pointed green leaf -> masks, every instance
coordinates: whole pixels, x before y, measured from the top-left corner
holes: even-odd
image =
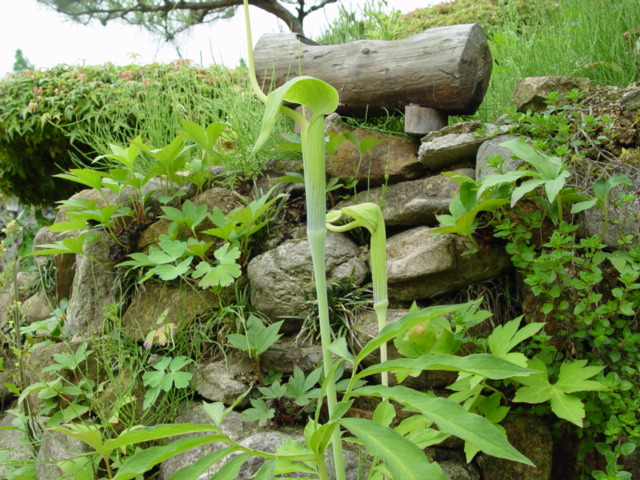
[[[427,478],[437,480],[446,480],[447,478],[442,472],[438,464],[430,462],[422,450],[412,442],[388,427],[384,427],[373,421],[364,419],[353,418],[341,419],[341,424],[346,428],[364,444],[369,454],[380,457],[385,460],[385,465],[395,479],[410,480],[423,480]]]
[[[513,193],[512,193],[510,206],[513,208],[520,199],[525,195],[533,191],[540,186],[545,184],[545,180],[539,179],[532,179],[522,183],[521,185],[514,189]]]
[[[597,202],[596,198],[591,200],[579,202],[572,205],[571,210],[571,214],[576,214],[589,209],[595,206]]]
[[[58,432],[77,439],[88,445],[97,451],[102,448],[103,444],[100,432],[96,426],[92,426],[81,424],[70,424],[66,426],[55,426],[48,429]]]
[[[583,427],[583,420],[585,416],[585,410],[582,401],[576,396],[563,393],[559,390],[553,389],[551,393],[550,405],[554,414],[561,418],[571,422],[580,427]]]
[[[553,179],[557,177],[560,171],[561,163],[557,157],[547,157],[536,150],[522,139],[514,139],[500,144],[504,147],[507,148],[517,157],[523,160],[533,166],[537,172],[541,175],[543,179]]]
[[[456,436],[469,442],[480,450],[490,455],[520,462],[528,465],[532,465],[529,460],[509,444],[505,436],[490,422],[485,418],[467,411],[457,403],[445,398],[436,397],[401,386],[390,387],[380,386],[366,386],[353,391],[353,395],[375,396],[394,400],[406,406],[419,412],[437,425],[440,431]]]
[[[95,232],[89,231],[81,234],[76,237],[72,237],[66,238],[61,241],[50,244],[42,244],[38,246],[39,249],[32,252],[28,255],[41,255],[64,254],[70,253],[71,254],[84,254],[84,246],[99,239]]]
[[[560,173],[556,178],[548,180],[545,182],[544,186],[549,202],[553,203],[560,192],[565,186],[566,182],[570,175],[569,171],[565,170]]]
[[[392,404],[387,400],[383,400],[376,408],[373,415],[373,421],[374,421],[384,427],[388,427],[396,416],[396,411]]]
[[[201,425],[186,423],[181,424],[164,424],[132,430],[121,434],[114,439],[105,441],[103,446],[97,453],[110,452],[118,448],[145,442],[150,442],[172,436],[195,433],[212,432],[219,432],[219,428],[209,425]],[[225,441],[227,437],[221,435],[214,435],[213,441]]]
[[[175,472],[168,480],[196,480],[203,474],[213,465],[228,455],[239,449],[233,446],[217,450],[198,459],[198,461],[191,465],[182,468]]]
[[[490,175],[484,178],[478,190],[477,194],[477,198],[481,198],[482,194],[489,188],[495,186],[506,183],[508,184],[512,184],[516,182],[520,179],[525,176],[530,176],[531,172],[524,170],[513,170],[503,174],[496,174]]]
[[[599,381],[592,381],[586,380],[601,372],[605,366],[586,366],[588,360],[577,360],[569,363],[563,363],[560,368],[558,379],[555,387],[565,393],[572,393],[582,391],[600,391],[607,390],[607,387]]]
[[[212,435],[210,436],[181,438],[167,445],[163,446],[152,447],[138,451],[126,459],[118,469],[117,473],[114,477],[114,480],[128,480],[146,472],[158,464],[165,460],[190,449],[209,443],[227,439],[222,435]]]
[[[519,327],[523,317],[521,316],[502,325],[498,325],[487,339],[488,346],[492,354],[524,367],[528,364],[525,356],[517,352],[508,353],[520,343],[526,339],[536,334],[545,325],[542,323],[531,323],[526,325],[520,329]]]
[[[97,170],[89,169],[70,169],[68,173],[56,174],[55,177],[61,178],[85,185],[92,189],[100,190],[102,183],[103,173]]]
[[[68,214],[69,221],[56,222],[52,225],[48,226],[47,229],[52,232],[66,232],[80,230],[87,228],[87,224],[86,220],[83,216],[79,215],[72,215]]]
[[[473,354],[463,357],[447,354],[429,354],[414,358],[402,358],[380,363],[368,368],[357,374],[356,379],[386,371],[397,373],[404,372],[418,372],[425,370],[459,371],[481,376],[492,379],[502,379],[530,375],[536,371],[515,364],[502,358],[488,354]]]
[[[63,460],[57,463],[58,468],[70,476],[64,478],[72,478],[75,480],[95,480],[94,471],[94,466],[90,458],[84,457],[77,458],[74,458]],[[11,476],[11,480],[29,480],[34,477],[29,476]]]
[[[527,377],[518,378],[518,382],[525,386],[520,388],[516,391],[513,402],[522,402],[535,404],[544,402],[550,399],[552,391],[548,377],[548,373],[545,363],[540,359],[536,357],[528,361],[528,367],[541,373],[533,374]]]
[[[270,459],[265,462],[256,473],[253,480],[272,480],[274,477],[275,466],[278,459],[274,459]]]

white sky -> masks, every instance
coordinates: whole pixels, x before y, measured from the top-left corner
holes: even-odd
[[[179,58],[174,46],[140,28],[114,21],[103,27],[98,21],[87,26],[76,23],[33,0],[5,0],[0,19],[0,77],[12,71],[16,49],[21,49],[25,57],[38,68],[48,68],[58,64],[89,65],[111,62],[117,65],[125,65],[133,63],[144,64],[156,62],[168,62]],[[232,19],[194,27],[178,38],[182,56],[204,65],[221,64],[231,67],[238,65],[240,58],[246,57],[246,42],[244,38],[244,20],[240,9],[238,14]],[[287,31],[286,27],[273,16],[254,7],[250,7],[254,43],[264,33]],[[304,19],[305,33],[311,37],[319,34],[327,24],[327,20],[337,17],[338,7],[334,3]],[[443,0],[388,0],[388,6],[405,12],[439,3]],[[366,2],[355,0],[339,0],[354,10]]]

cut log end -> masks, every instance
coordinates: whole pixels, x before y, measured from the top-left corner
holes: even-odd
[[[425,135],[433,131],[439,130],[448,125],[448,115],[441,111],[434,109],[417,105],[409,105],[405,107],[405,115],[404,132],[408,135],[420,137]]]

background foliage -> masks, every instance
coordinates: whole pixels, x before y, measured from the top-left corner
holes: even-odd
[[[248,92],[244,71],[229,70],[223,67],[197,68],[184,60],[165,65],[155,64],[143,66],[133,65],[118,67],[110,64],[80,67],[61,65],[47,71],[31,70],[10,76],[0,84],[0,192],[18,197],[24,203],[37,205],[50,204],[74,193],[69,183],[51,176],[79,164],[88,164],[96,156],[109,150],[109,144],[126,144],[139,135],[143,142],[159,147],[168,144],[182,128],[180,121],[185,119],[201,124],[220,121],[229,123],[233,132],[229,137],[228,167],[232,170],[243,169],[249,176],[258,166],[245,164],[241,167],[235,164],[250,147],[260,110],[256,108],[257,102]],[[258,159],[264,163],[269,151]]]

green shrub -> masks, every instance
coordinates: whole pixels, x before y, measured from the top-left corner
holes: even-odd
[[[259,168],[262,158],[250,166],[245,162],[250,133],[258,122],[262,110],[256,108],[256,100],[250,95],[239,72],[222,67],[196,68],[183,60],[165,65],[158,65],[117,67],[110,64],[99,66],[58,66],[46,71],[33,70],[10,76],[0,84],[0,192],[18,197],[23,203],[39,205],[66,198],[73,192],[70,184],[51,176],[79,164],[87,164],[96,156],[109,150],[109,144],[123,145],[140,135],[143,142],[156,146],[167,145],[183,127],[179,122],[185,118],[199,124],[208,124],[215,121],[228,122],[235,133],[229,139],[229,154],[225,167],[251,173]]]

